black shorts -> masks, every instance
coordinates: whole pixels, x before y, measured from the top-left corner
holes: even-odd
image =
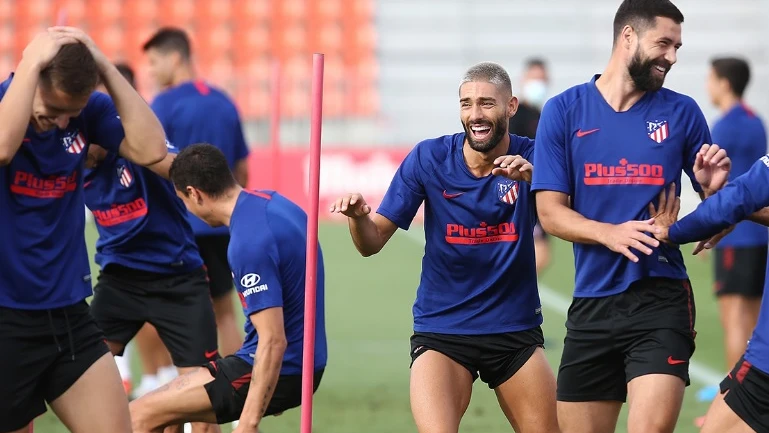
[[[238,420],[242,412],[249,389],[253,369],[252,365],[235,355],[230,355],[224,358],[209,362],[206,367],[215,379],[204,386],[208,395],[217,419],[217,424],[223,424]],[[302,375],[280,375],[277,384],[264,416],[268,416],[278,414],[301,405]],[[313,392],[317,391],[325,369],[315,370],[313,377]]]
[[[566,325],[567,329],[557,381],[557,397],[559,401],[577,402],[594,401],[625,401],[627,396],[627,383],[637,377],[649,374],[667,374],[677,376],[689,385],[688,365],[695,348],[694,339],[696,334],[694,327],[696,315],[693,296],[689,281],[660,278],[647,278],[634,283],[623,293],[600,298],[575,298],[569,309]]]
[[[741,357],[733,369],[721,383],[720,388],[722,394],[729,390],[724,399],[726,404],[749,426],[758,433],[769,433],[769,374],[761,371],[752,366],[750,362]]]
[[[46,402],[51,403],[63,394],[98,360],[109,352],[102,333],[89,313],[89,307],[85,300],[71,306],[49,310],[20,310],[0,307],[0,353],[4,354],[0,359],[0,432],[16,431],[26,426],[36,417],[46,412]]]
[[[234,288],[233,284],[232,275],[227,258],[227,254],[230,236],[228,234],[224,235],[198,236],[195,239],[202,259],[207,272],[210,289],[211,298],[218,298],[229,293]]]
[[[498,334],[474,335],[459,335],[415,332],[411,339],[411,365],[421,355],[429,350],[433,350],[446,356],[467,369],[475,382],[478,377],[492,389],[496,388],[504,383],[514,375],[528,360],[533,354],[537,347],[544,347],[544,339],[541,326],[528,330]]]
[[[715,262],[714,289],[716,296],[731,294],[760,299],[763,294],[767,260],[767,246],[755,247],[736,248],[730,247],[716,248],[715,255]]]
[[[91,311],[98,325],[104,332],[108,341],[126,345],[131,340],[145,323],[150,323],[156,328],[161,339],[169,351],[175,366],[180,367],[199,366],[218,357],[216,322],[203,268],[188,273],[170,276],[133,270],[120,266],[109,265],[99,275],[91,305]]]

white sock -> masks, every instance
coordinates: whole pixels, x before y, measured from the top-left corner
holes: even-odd
[[[178,376],[178,372],[176,367],[172,365],[167,366],[159,367],[157,374],[159,385],[163,385],[171,381]]]
[[[136,389],[148,390],[152,390],[156,389],[159,385],[157,375],[152,375],[146,374],[142,376],[140,384]]]
[[[115,361],[117,365],[121,377],[124,381],[126,380],[131,381],[131,372],[129,360],[126,356],[115,356]]]

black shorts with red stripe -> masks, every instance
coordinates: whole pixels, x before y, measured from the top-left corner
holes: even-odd
[[[760,300],[763,294],[767,259],[767,245],[750,247],[726,247],[716,248],[715,253],[714,291],[717,296],[733,294]]]
[[[721,392],[726,394],[724,398],[725,402],[739,418],[758,433],[769,432],[769,374],[757,369],[742,357],[725,379],[721,382],[720,387]]]
[[[688,365],[695,348],[694,339],[696,334],[694,327],[696,314],[691,286],[688,280],[676,280],[664,278],[647,278],[634,282],[625,292],[601,298],[574,298],[568,312],[567,329],[557,381],[557,397],[559,401],[579,402],[594,401],[625,401],[627,396],[627,384],[634,378],[650,374],[667,374],[677,376],[689,385]]]
[[[233,422],[239,419],[243,409],[250,386],[253,366],[236,355],[231,355],[224,358],[209,362],[206,366],[214,380],[206,384],[205,388],[210,400],[217,419],[218,424]],[[264,416],[276,415],[301,405],[302,375],[281,375]],[[313,392],[317,391],[324,371],[322,368],[314,372]]]

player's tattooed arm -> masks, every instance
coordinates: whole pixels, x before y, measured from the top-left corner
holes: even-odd
[[[283,316],[283,309],[279,307],[272,307],[250,315],[250,319],[259,336],[250,386],[242,413],[239,420],[239,428],[241,424],[246,431],[252,431],[257,428],[269,404],[277,384],[287,343],[285,335]]]

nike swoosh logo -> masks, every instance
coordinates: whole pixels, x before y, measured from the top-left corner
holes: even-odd
[[[449,194],[445,189],[443,192],[443,197],[446,199],[452,199],[460,196],[465,193],[464,192],[454,193]]]
[[[672,356],[669,356],[667,360],[668,364],[673,365],[675,365],[685,363],[688,361],[684,360],[677,360],[672,358]]]
[[[205,357],[208,359],[213,358],[218,352],[218,350],[215,350],[211,352],[207,351],[205,351]]]
[[[581,130],[581,129],[577,131],[576,135],[580,138],[595,132],[600,130],[598,128],[590,130],[584,131]]]

